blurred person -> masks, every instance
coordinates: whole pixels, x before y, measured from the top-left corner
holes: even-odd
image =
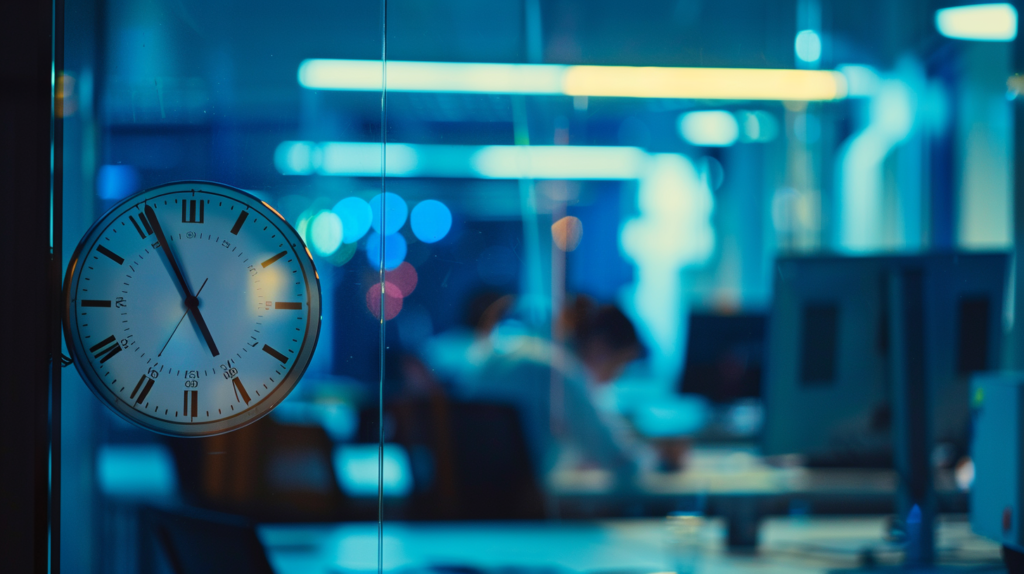
[[[625,487],[637,468],[638,446],[624,429],[600,414],[591,397],[591,387],[606,384],[614,380],[628,363],[643,355],[643,349],[633,325],[621,310],[611,305],[596,307],[585,297],[577,297],[573,304],[567,307],[555,324],[555,338],[565,338],[565,343],[530,335],[521,330],[497,328],[492,335],[492,353],[480,367],[474,380],[467,388],[467,399],[499,401],[514,405],[519,410],[535,470],[543,483],[560,462],[575,455],[585,465],[593,465],[612,472],[616,477],[618,487]]]
[[[424,368],[428,370],[431,377],[444,385],[450,386],[454,395],[459,395],[490,355],[492,350],[490,337],[496,325],[515,302],[515,298],[511,295],[491,290],[487,290],[477,294],[469,300],[464,313],[462,324],[435,335],[425,342],[419,353]]]

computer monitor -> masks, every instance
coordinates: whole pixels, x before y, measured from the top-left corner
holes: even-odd
[[[714,403],[733,403],[741,398],[760,398],[765,348],[766,314],[749,312],[730,314],[721,314],[698,312],[690,314],[685,358],[679,388],[680,392],[702,395]]]
[[[849,466],[875,466],[892,462],[890,331],[892,327],[889,280],[899,270],[920,269],[924,275],[925,365],[933,439],[965,452],[969,425],[968,374],[1000,367],[1003,306],[1008,259],[1004,253],[953,253],[874,257],[821,256],[780,258],[776,263],[774,299],[770,319],[764,398],[766,415],[762,446],[765,454],[798,453],[829,464]]]

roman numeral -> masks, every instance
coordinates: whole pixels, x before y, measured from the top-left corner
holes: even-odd
[[[248,405],[250,402],[250,397],[238,377],[232,379],[232,381],[236,390],[236,399],[240,395],[241,399]]]
[[[138,215],[139,222],[137,222],[133,215],[128,217],[142,238],[144,239],[153,233],[152,227],[148,221],[144,213],[139,213]],[[140,226],[140,221],[142,225]]]
[[[287,357],[275,349],[265,344],[264,345],[262,350],[266,352],[275,358],[282,363],[287,363]]]
[[[131,399],[136,398],[135,405],[142,404],[150,391],[155,381],[143,374],[140,378],[137,384],[133,390],[129,398]],[[140,386],[143,390],[139,393]],[[135,397],[138,392],[138,398]],[[144,381],[145,385],[143,386]]]
[[[275,309],[296,310],[302,310],[302,303],[298,302],[275,302]]]
[[[205,202],[201,200],[182,200],[182,223],[204,223],[204,210]]]
[[[79,304],[82,307],[105,307],[107,308],[111,307],[111,300],[81,300]]]
[[[89,350],[95,355],[93,356],[103,364],[122,350],[121,346],[118,343],[113,335],[112,335],[93,346]]]
[[[123,264],[124,259],[103,246],[101,245],[96,248],[98,252],[106,256],[115,262],[119,265]]]
[[[183,412],[184,416],[189,416],[191,403],[191,417],[194,417],[198,415],[198,391],[194,390],[190,391],[185,389],[184,393],[183,404]]]
[[[287,251],[283,251],[278,253],[267,260],[261,263],[262,267],[266,268],[267,267],[275,262],[287,254]]]
[[[242,211],[231,229],[230,234],[237,235],[242,226],[246,220],[249,214],[247,211]]]

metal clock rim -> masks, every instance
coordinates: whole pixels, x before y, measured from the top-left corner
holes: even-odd
[[[181,180],[166,183],[138,191],[116,203],[104,212],[84,233],[70,259],[64,277],[62,291],[62,330],[68,351],[78,373],[94,396],[118,416],[132,424],[158,434],[180,438],[200,438],[225,434],[249,425],[266,416],[293,391],[309,366],[310,359],[317,346],[322,325],[322,294],[319,275],[309,250],[294,227],[272,207],[249,192],[227,184],[205,180]],[[70,314],[72,280],[87,241],[107,218],[138,196],[165,188],[184,185],[200,185],[223,189],[238,194],[267,209],[280,219],[280,223],[298,239],[302,248],[295,250],[305,252],[303,263],[299,266],[308,284],[316,285],[316,306],[315,315],[310,308],[310,317],[315,318],[316,328],[307,352],[308,357],[296,362],[275,390],[260,405],[266,404],[266,407],[233,425],[209,430],[198,430],[194,432],[181,432],[176,429],[201,428],[215,423],[178,423],[178,427],[149,424],[130,417],[104,396],[84,370],[74,343]],[[251,413],[252,408],[217,420],[217,422],[230,420]],[[308,264],[313,276],[311,282],[303,264]],[[308,347],[303,344],[300,349],[304,350]],[[311,334],[308,330],[304,338]]]

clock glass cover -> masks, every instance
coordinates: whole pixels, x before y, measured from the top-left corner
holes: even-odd
[[[146,190],[124,200],[109,211],[86,233],[70,262],[65,280],[65,336],[77,368],[95,395],[121,416],[152,431],[179,436],[203,436],[230,431],[255,421],[279,404],[296,384],[311,359],[319,333],[321,308],[319,282],[311,257],[300,237],[278,213],[251,194],[228,186],[206,182],[178,182]]]

